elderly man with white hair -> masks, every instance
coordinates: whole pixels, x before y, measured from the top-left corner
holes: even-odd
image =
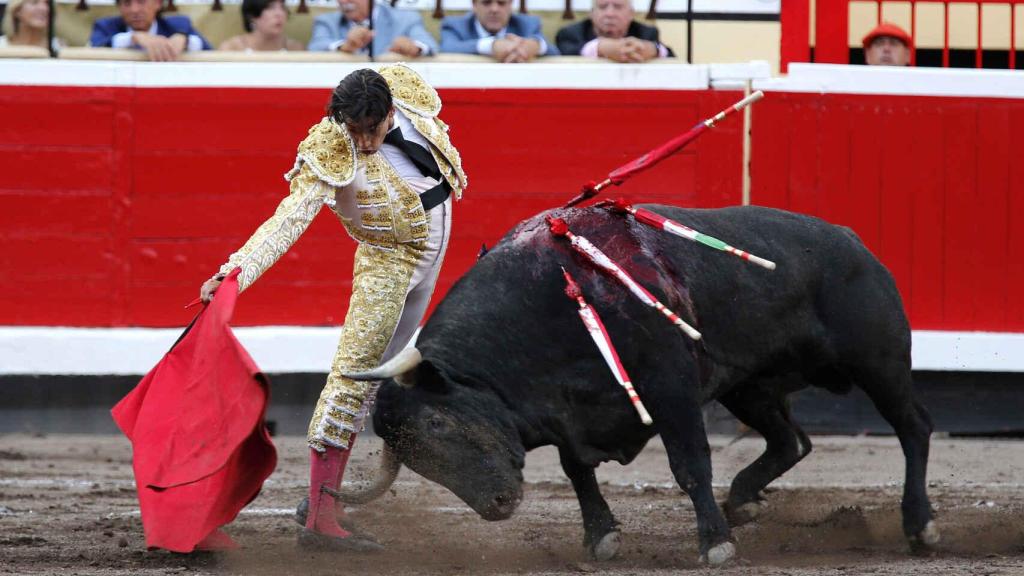
[[[674,56],[673,51],[659,41],[659,33],[656,27],[643,25],[634,20],[634,10],[630,0],[594,0],[590,17],[577,23],[562,28],[556,35],[557,49],[564,55],[578,55],[586,57],[602,57],[616,62],[629,63],[644,62],[654,59]]]

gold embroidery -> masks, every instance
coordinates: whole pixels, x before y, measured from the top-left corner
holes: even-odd
[[[360,154],[360,160],[365,169],[365,173],[367,181],[372,184],[378,182],[382,179],[382,166],[384,162],[380,160],[379,154],[368,155],[366,154]]]
[[[387,183],[396,191],[398,204],[396,218],[394,222],[394,236],[397,242],[417,242],[426,240],[426,234],[414,235],[410,222],[425,219],[425,215],[420,198],[393,170],[387,170]]]
[[[445,178],[453,189],[456,199],[461,199],[463,190],[468,186],[468,180],[463,170],[459,153],[451,143],[447,133],[449,127],[437,117],[441,109],[441,101],[435,89],[428,84],[420,75],[406,65],[401,63],[382,67],[379,71],[389,84],[396,105],[408,112],[413,112],[409,116],[415,127],[437,150],[431,150]]]
[[[383,251],[361,243],[356,251],[353,278],[352,294],[339,345],[325,386],[322,392],[309,427],[308,440],[311,447],[321,451],[326,445],[343,449],[348,447],[352,435],[361,425],[357,417],[371,389],[372,383],[352,381],[340,375],[346,371],[371,369],[379,364],[394,332],[404,307],[409,281],[424,250],[421,246],[401,245],[394,251]]]
[[[342,187],[350,183],[355,175],[356,167],[355,148],[347,131],[329,118],[325,117],[320,122],[309,129],[309,134],[298,146],[298,157],[305,161],[320,178],[332,186]]]
[[[307,165],[303,165],[297,174],[293,175],[290,182],[291,193],[281,201],[273,216],[264,222],[241,248],[229,257],[228,262],[221,266],[220,272],[227,273],[237,267],[242,269],[238,279],[240,292],[245,290],[283,255],[305,231],[322,206],[326,192],[318,177]]]
[[[354,222],[339,211],[335,205],[336,213],[350,236],[362,243],[370,243],[380,248],[393,249],[397,243],[424,244],[429,231],[423,224],[427,221],[418,195],[379,154],[368,155],[358,154],[360,168],[374,167],[382,177],[379,181],[371,184],[371,189],[361,189],[354,192],[359,213],[358,220]]]
[[[389,214],[378,212],[371,212],[367,211],[362,213],[360,217],[362,227],[371,230],[392,230],[392,221]]]
[[[353,433],[359,431],[368,396],[373,395],[374,383],[357,382],[341,377],[343,371],[368,369],[378,365],[394,333],[406,299],[409,281],[424,251],[429,231],[428,221],[417,193],[378,155],[358,154],[346,129],[326,117],[309,129],[309,135],[300,143],[295,166],[286,176],[292,190],[275,212],[221,268],[222,273],[241,266],[240,289],[246,289],[290,248],[326,202],[332,205],[349,234],[360,243],[356,250],[351,300],[335,358],[309,428],[309,445],[320,451],[327,445],[346,449]],[[459,155],[447,136],[447,126],[436,117],[442,106],[436,91],[405,64],[381,68],[398,105],[409,112],[416,128],[433,144],[430,150],[458,199],[467,182]],[[337,195],[354,193],[360,216],[358,222],[345,218],[334,200]],[[368,189],[353,190],[350,186],[361,169]]]
[[[452,145],[445,128],[439,119],[418,117],[410,117],[415,129],[420,133],[432,144],[431,151],[446,180],[452,186],[456,199],[461,199],[462,192],[468,184],[468,180],[462,168],[461,157],[456,148]]]
[[[386,190],[378,186],[371,189],[364,189],[356,192],[356,198],[359,203],[373,203],[386,202],[388,198],[387,195]]]
[[[435,89],[428,84],[418,73],[403,63],[382,66],[379,72],[385,79],[390,87],[393,98],[398,106],[420,116],[434,117],[438,115],[441,109],[441,100]]]

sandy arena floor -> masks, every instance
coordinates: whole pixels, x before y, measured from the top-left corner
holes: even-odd
[[[605,564],[588,561],[581,545],[582,529],[576,498],[551,449],[536,450],[527,457],[525,500],[512,519],[493,523],[482,520],[446,490],[404,469],[391,493],[375,503],[353,510],[352,517],[378,536],[388,550],[373,556],[312,555],[296,548],[292,511],[306,490],[306,452],[301,437],[276,438],[281,463],[259,497],[227,529],[244,547],[226,555],[182,555],[144,549],[127,441],[115,436],[52,436],[0,435],[0,574],[164,575],[209,574],[283,575],[374,574],[569,574],[592,573],[651,575],[696,571],[719,574],[808,575],[1001,575],[1024,574],[1024,486],[1019,472],[1024,464],[1024,441],[933,439],[929,487],[943,539],[935,555],[910,557],[900,530],[899,501],[904,464],[895,438],[814,437],[815,451],[773,486],[766,512],[757,523],[735,529],[739,558],[725,568],[712,570],[698,565],[694,517],[689,499],[679,493],[669,473],[663,447],[655,440],[631,466],[607,464],[598,471],[605,495],[621,523],[625,542],[618,558]],[[731,476],[760,452],[763,442],[747,438],[728,446],[729,438],[717,437],[712,439],[717,493],[721,500]],[[365,470],[380,441],[373,439],[356,448],[355,473]]]

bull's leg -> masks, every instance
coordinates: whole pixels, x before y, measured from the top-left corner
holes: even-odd
[[[939,532],[933,521],[931,508],[926,489],[926,475],[930,438],[933,426],[930,416],[925,408],[917,399],[913,389],[909,368],[899,362],[875,374],[859,377],[855,380],[869,396],[881,414],[892,426],[898,437],[905,457],[906,469],[902,503],[903,529],[913,551],[921,551],[939,542]]]
[[[761,434],[766,439],[766,449],[756,460],[737,474],[732,483],[728,499],[724,506],[727,518],[732,526],[741,525],[754,519],[760,512],[760,491],[810,453],[812,444],[806,434],[792,420],[783,396],[755,385],[732,392],[718,399],[735,417]]]
[[[620,534],[617,528],[618,524],[600,491],[596,478],[595,467],[581,463],[564,450],[560,450],[560,458],[563,469],[574,487],[580,506],[585,531],[584,545],[591,557],[600,561],[611,560],[617,553],[621,543]]]
[[[652,415],[653,419],[665,445],[671,469],[681,489],[689,495],[695,509],[701,559],[712,565],[719,565],[731,559],[735,554],[735,547],[731,540],[730,529],[713,496],[710,450],[704,426],[700,404],[692,389],[692,383],[689,387],[677,384],[671,386],[653,387],[641,394]],[[698,381],[696,377],[690,383]]]

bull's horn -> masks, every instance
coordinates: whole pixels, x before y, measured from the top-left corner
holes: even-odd
[[[350,486],[343,485],[337,494],[344,503],[358,505],[365,504],[379,498],[391,487],[399,472],[401,464],[397,457],[385,443],[381,455],[380,467],[373,479],[365,482],[357,482]]]
[[[413,371],[422,360],[422,356],[416,347],[408,347],[387,362],[369,371],[346,373],[342,375],[355,380],[368,381],[381,380],[387,378],[394,378],[401,385],[405,387],[412,387],[415,383],[413,376]]]

